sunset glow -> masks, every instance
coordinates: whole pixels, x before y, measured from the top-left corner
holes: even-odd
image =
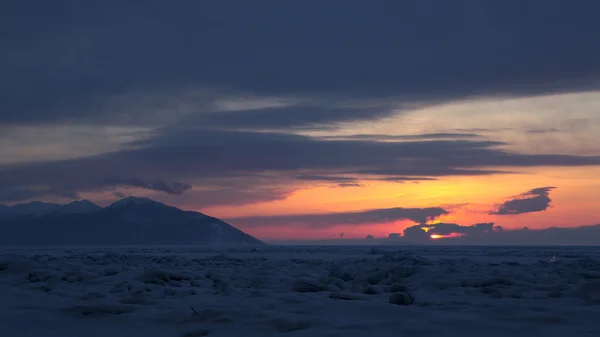
[[[430,238],[435,240],[436,239],[440,239],[451,238],[460,237],[465,235],[467,234],[461,233],[451,233],[449,234],[444,234],[446,235],[438,234],[434,234],[430,235]]]
[[[7,19],[9,31],[22,32],[9,39],[0,63],[4,81],[0,112],[0,209],[35,201],[66,203],[85,198],[103,207],[130,195],[149,198],[184,210],[200,212],[222,220],[249,234],[266,241],[375,240],[370,242],[425,242],[442,239],[447,242],[532,242],[554,233],[547,228],[571,229],[562,237],[585,242],[587,227],[600,223],[600,94],[596,77],[600,77],[598,35],[589,22],[576,19],[559,24],[553,19],[571,15],[560,6],[534,6],[526,16],[522,4],[456,5],[451,2],[395,1],[380,5],[341,5],[351,19],[336,25],[338,7],[304,8],[310,20],[288,15],[309,3],[247,6],[232,13],[230,6],[215,2],[190,1],[168,5],[182,20],[157,20],[153,5],[143,11],[126,8],[83,10],[90,18],[60,8],[46,19]],[[206,23],[190,13],[213,13],[213,5],[232,20]]]

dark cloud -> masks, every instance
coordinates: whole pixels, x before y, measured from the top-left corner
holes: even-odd
[[[515,131],[515,129],[513,128],[509,128],[503,127],[505,128],[461,128],[453,129],[454,132],[463,133],[496,133],[504,131]]]
[[[282,182],[269,180],[269,184],[262,184],[259,179],[245,179],[238,181],[232,179],[220,180],[218,179],[205,186],[197,186],[181,195],[174,194],[158,193],[152,195],[151,198],[169,205],[174,205],[182,210],[201,211],[207,207],[222,206],[230,206],[249,205],[257,203],[283,200],[296,191],[296,187],[287,186]],[[116,190],[111,193],[111,197],[102,197],[95,202],[100,205],[107,205],[115,201],[131,195],[135,196],[136,192],[125,190]],[[141,196],[145,197],[149,195],[145,193]]]
[[[423,177],[394,176],[390,177],[378,177],[374,178],[364,177],[333,176],[319,175],[306,175],[304,176],[296,176],[295,179],[302,180],[321,182],[337,183],[338,185],[349,186],[358,186],[362,185],[356,181],[359,180],[370,180],[385,181],[401,183],[407,182],[432,181],[437,180],[437,178]]]
[[[112,176],[105,179],[100,182],[101,186],[121,186],[141,188],[156,191],[167,193],[167,194],[180,195],[192,188],[191,185],[183,182],[158,180],[147,181],[139,178],[125,178],[118,176]]]
[[[554,133],[561,132],[561,130],[554,128],[549,128],[545,129],[531,129],[525,130],[526,133],[533,134],[541,134]]]
[[[426,175],[433,176],[455,174],[476,175],[478,170],[471,169],[493,166],[506,167],[517,166],[579,166],[600,164],[600,157],[559,155],[533,155],[512,153],[499,149],[506,143],[494,141],[440,140],[391,143],[386,142],[342,140],[329,141],[298,135],[268,132],[224,131],[220,130],[174,128],[165,130],[153,138],[132,144],[144,146],[149,150],[157,150],[177,146],[177,152],[195,150],[209,161],[206,165],[211,165],[228,160],[230,165],[239,169],[282,169],[346,167],[354,167],[358,166],[371,167],[385,163],[385,169],[376,169],[346,170],[351,173],[383,175],[403,175],[402,170],[408,171],[404,175]],[[424,160],[434,166],[429,168],[423,167]],[[493,174],[499,171],[481,171],[481,174]],[[270,151],[262,151],[262,147],[266,147]],[[225,155],[227,152],[237,156]],[[393,168],[396,163],[398,168]]]
[[[230,206],[246,205],[264,202],[268,202],[282,200],[288,197],[295,189],[291,187],[281,186],[265,186],[252,181],[247,184],[243,183],[238,183],[228,186],[224,183],[222,187],[195,189],[186,193],[184,199],[174,195],[160,196],[156,198],[169,204],[175,204],[185,209],[195,210],[213,206],[221,206],[225,205]]]
[[[452,239],[449,241],[454,241],[458,244],[468,243],[474,243],[488,245],[543,245],[547,246],[560,245],[577,245],[596,246],[598,238],[600,235],[600,224],[591,226],[580,226],[568,228],[559,228],[555,227],[540,229],[497,230],[487,234],[471,237],[467,236],[460,238]]]
[[[305,175],[301,176],[296,176],[295,179],[300,180],[314,181],[335,182],[352,182],[356,180],[356,178],[339,176],[335,176],[315,175]]]
[[[432,240],[430,235],[451,235],[453,234],[475,236],[489,233],[494,230],[494,223],[482,223],[466,226],[456,224],[448,223],[426,224],[422,223],[417,225],[411,226],[406,228],[403,233],[403,238],[408,241],[413,242],[427,242]]]
[[[533,189],[506,201],[497,207],[497,209],[489,212],[492,215],[513,215],[525,213],[538,212],[544,211],[550,207],[551,200],[548,194],[556,187],[542,187],[540,188]]]
[[[338,122],[350,122],[370,120],[391,116],[394,111],[391,103],[365,107],[348,107],[327,106],[325,102],[323,105],[300,105],[280,107],[274,107],[236,111],[203,113],[191,115],[183,119],[179,124],[184,125],[198,125],[239,129],[279,129],[307,127],[314,128],[319,128]]]
[[[443,245],[447,244],[462,245],[470,244],[479,245],[543,245],[547,246],[560,245],[566,245],[571,246],[580,245],[593,246],[597,245],[597,238],[600,237],[600,225],[570,227],[559,228],[555,227],[540,229],[530,229],[526,227],[522,229],[508,230],[492,224],[477,224],[472,226],[459,226],[459,233],[464,233],[466,235],[449,238],[433,240],[413,240],[414,242],[439,244]]]
[[[144,106],[158,105],[164,117],[172,115],[174,110],[160,108],[186,105],[178,99],[152,100],[174,91],[207,88],[220,92],[253,93],[259,95],[284,95],[346,97],[398,97],[404,102],[431,102],[481,95],[521,95],[595,88],[600,70],[600,48],[596,42],[600,24],[595,15],[600,9],[598,1],[583,1],[567,5],[561,0],[483,2],[476,0],[449,1],[427,0],[366,2],[329,1],[321,3],[266,0],[259,3],[236,0],[210,2],[187,0],[174,3],[105,1],[93,2],[30,0],[25,4],[15,1],[4,2],[0,14],[0,41],[3,52],[0,59],[0,125],[64,121],[107,123],[146,123],[157,118],[144,109],[117,109],[120,100],[137,102],[149,100]],[[271,121],[267,113],[254,120],[244,115],[236,124],[283,125],[284,121],[310,123],[357,118],[354,111],[346,111],[332,117],[317,114],[305,119],[297,116],[279,116]],[[193,103],[203,108],[213,106],[210,100]]]
[[[358,183],[340,183],[335,186],[339,187],[362,187],[365,185]]]
[[[65,189],[43,188],[21,188],[17,187],[17,188],[0,189],[0,202],[16,202],[34,199],[39,199],[41,198],[54,197],[72,199],[78,199],[80,198],[79,194],[75,191]]]
[[[0,166],[0,189],[15,189],[42,188],[80,192],[106,189],[116,184],[135,186],[168,193],[179,194],[185,192],[192,185],[204,186],[225,184],[228,180],[245,181],[255,186],[274,183],[289,184],[289,177],[319,175],[360,178],[360,175],[368,175],[368,179],[403,177],[418,179],[458,175],[479,175],[505,173],[502,168],[537,166],[569,166],[600,165],[600,157],[560,155],[530,155],[507,152],[498,146],[504,143],[489,141],[446,140],[401,142],[349,141],[329,141],[305,136],[268,132],[228,131],[209,129],[166,128],[147,139],[131,143],[129,147],[122,150],[94,156],[47,162],[18,164]],[[116,181],[113,177],[127,177]]]
[[[439,139],[458,139],[479,138],[483,136],[473,133],[429,133],[427,134],[403,135],[389,135],[367,134],[344,135],[338,136],[328,136],[322,137],[323,139],[334,140],[338,139],[355,140],[368,140],[389,141],[416,140]]]
[[[402,235],[399,233],[391,233],[388,235],[388,239],[391,240],[398,240],[402,238]]]
[[[417,183],[421,181],[433,181],[438,180],[437,178],[423,177],[417,177],[397,176],[393,176],[391,177],[382,177],[377,179],[379,180],[393,182],[401,183],[410,182]]]
[[[377,168],[373,169],[361,169],[345,173],[372,175],[392,176],[401,174],[408,175],[425,175],[434,177],[451,176],[479,176],[501,174],[512,174],[517,172],[510,171],[498,170],[451,168],[442,166],[436,167],[434,166],[422,167],[417,163],[405,163],[402,166]],[[391,181],[398,181],[393,178],[395,177],[390,177]],[[433,157],[431,161],[437,161]]]
[[[403,220],[409,220],[417,222],[425,222],[431,220],[448,213],[447,211],[442,208],[437,207],[425,208],[399,208],[377,209],[364,211],[332,213],[289,215],[275,216],[262,216],[228,219],[228,221],[237,227],[244,228],[271,226],[294,226],[310,228],[323,228],[332,227],[338,225],[353,225],[370,224],[391,223]]]

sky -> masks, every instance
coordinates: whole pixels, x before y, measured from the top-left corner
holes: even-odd
[[[551,227],[576,228],[600,224],[600,26],[598,1],[521,0],[293,1],[124,1],[8,0],[0,4],[0,201],[7,205],[38,200],[64,203],[85,198],[104,206],[125,196],[143,196],[185,209],[199,211],[224,220],[263,240],[373,239],[425,234],[428,240],[527,228],[536,232]]]

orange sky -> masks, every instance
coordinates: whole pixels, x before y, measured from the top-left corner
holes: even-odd
[[[200,211],[219,217],[232,218],[244,216],[339,212],[398,207],[432,207],[448,205],[460,205],[449,214],[441,216],[439,221],[467,225],[484,222],[493,222],[506,228],[521,228],[525,226],[535,229],[553,226],[570,227],[597,224],[600,220],[600,210],[598,204],[600,193],[600,167],[551,168],[519,169],[524,174],[509,174],[473,177],[446,177],[436,181],[428,181],[417,183],[398,183],[363,181],[361,187],[335,187],[325,184],[321,186],[304,186],[284,200],[244,206],[204,208]],[[393,224],[342,225],[332,228],[306,230],[285,225],[263,228],[249,228],[244,230],[263,239],[315,239],[330,238],[343,232],[345,238],[363,238],[369,234],[379,238],[395,232],[401,233],[405,227],[415,223],[408,221],[400,221]],[[550,194],[552,201],[551,207],[545,211],[515,215],[489,215],[488,211],[498,204],[525,191],[542,186],[557,186]]]

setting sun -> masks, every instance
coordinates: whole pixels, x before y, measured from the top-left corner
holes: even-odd
[[[467,234],[461,233],[451,233],[449,234],[434,234],[430,235],[430,238],[435,240],[438,239],[452,238],[459,237],[466,235]]]

